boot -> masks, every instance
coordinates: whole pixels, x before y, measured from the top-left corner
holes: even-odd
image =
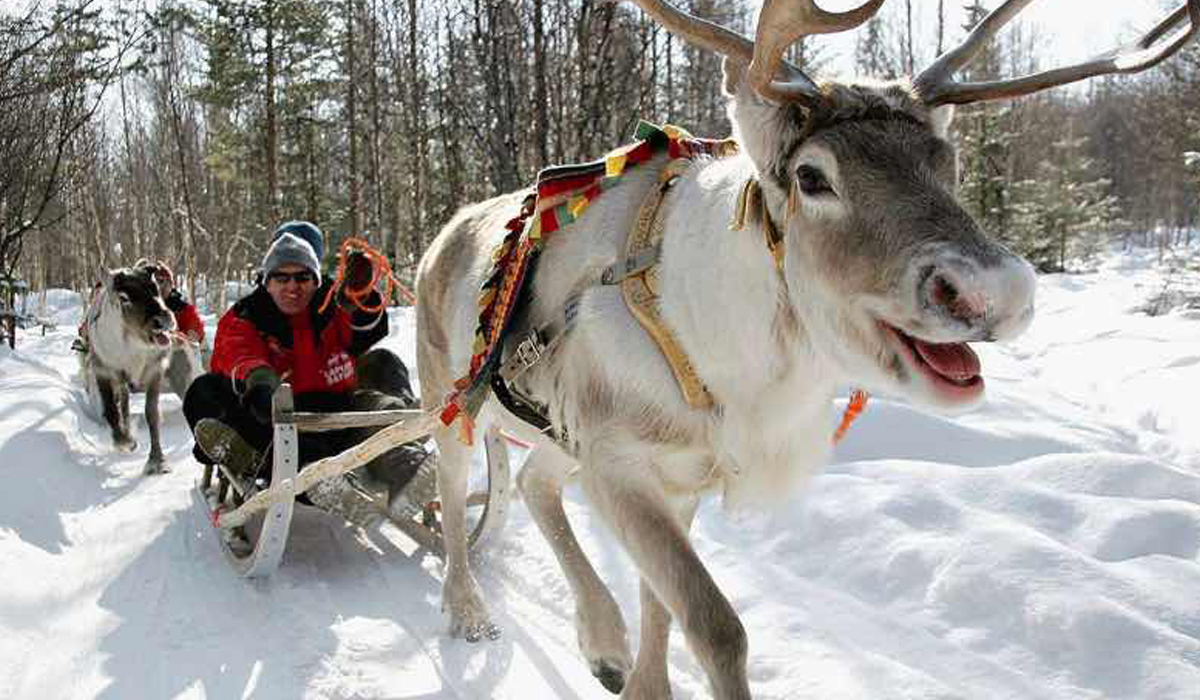
[[[405,453],[407,457],[421,460],[410,478],[401,484],[395,484],[389,489],[388,500],[388,511],[391,518],[398,519],[409,519],[422,512],[425,506],[437,499],[437,461],[435,453],[427,452],[422,448],[418,450],[409,450]],[[414,443],[409,443],[403,447],[421,447]]]
[[[252,479],[256,477],[263,463],[263,455],[246,441],[235,429],[216,419],[206,418],[197,422],[194,431],[195,442],[213,462],[224,466],[242,479]]]
[[[362,492],[347,479],[347,475],[341,475],[320,481],[309,488],[304,495],[313,506],[325,511],[339,516],[351,523],[363,528],[368,529],[380,523],[384,517],[369,495]]]

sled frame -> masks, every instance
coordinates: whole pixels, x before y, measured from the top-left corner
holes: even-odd
[[[273,396],[272,477],[266,488],[242,481],[222,465],[207,466],[196,487],[198,497],[206,506],[223,552],[238,575],[248,578],[265,578],[277,569],[286,546],[297,496],[324,479],[339,478],[400,444],[429,435],[441,419],[436,411],[404,410],[317,413],[295,412],[292,388],[284,382]],[[507,516],[511,486],[511,471],[506,444],[495,426],[484,435],[486,459],[486,487],[468,494],[467,507],[479,513],[468,539],[470,547],[480,546],[502,528]],[[418,518],[395,518],[387,511],[386,504],[361,489],[358,496],[369,500],[380,514],[420,546],[442,557],[444,553],[440,522],[440,502],[436,500],[424,505]],[[299,433],[373,426],[387,426],[339,454],[316,461],[299,470]]]

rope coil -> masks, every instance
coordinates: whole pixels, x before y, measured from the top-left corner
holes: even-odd
[[[348,259],[353,252],[360,252],[372,262],[372,276],[369,284],[357,290],[345,289],[342,294],[358,309],[368,313],[377,313],[384,309],[395,294],[399,293],[409,304],[415,305],[416,297],[394,274],[387,256],[371,247],[366,240],[356,237],[349,237],[342,242],[338,255],[338,265],[333,281],[319,310],[323,313],[337,292],[342,289],[346,278]],[[381,281],[387,282],[378,304],[369,306],[365,301]]]

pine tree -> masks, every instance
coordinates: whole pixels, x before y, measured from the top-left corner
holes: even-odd
[[[1009,245],[1017,244],[1012,233],[1013,201],[1010,166],[1010,152],[1016,135],[1008,124],[1009,106],[1000,107],[984,103],[971,106],[961,111],[956,123],[959,140],[960,166],[960,198],[985,231]],[[993,80],[1000,76],[1001,51],[994,41],[984,47],[967,69],[965,79],[972,81]],[[968,17],[964,29],[969,32],[988,12],[978,0],[974,0],[964,8]]]
[[[327,107],[342,102],[330,77],[338,45],[331,26],[334,10],[324,0],[256,0],[247,3],[230,0],[204,0],[191,17],[206,55],[206,74],[196,96],[208,109],[207,119],[213,132],[206,157],[219,166],[239,189],[248,193],[258,220],[238,223],[239,228],[255,228],[267,236],[284,213],[329,220],[330,201],[317,199],[324,173],[345,151],[343,139],[325,143],[311,137],[314,130],[335,134],[339,116]]]
[[[1093,176],[1095,161],[1085,156],[1086,137],[1063,139],[1053,144],[1051,153],[1037,165],[1037,180],[1020,182],[1017,189],[1021,203],[1017,210],[1015,230],[1020,232],[1015,246],[1042,272],[1064,271],[1071,260],[1085,261],[1098,253],[1107,236],[1121,221],[1121,211],[1116,197],[1111,194],[1111,181]]]
[[[891,79],[896,77],[897,73],[895,62],[888,52],[884,21],[878,16],[873,16],[862,29],[856,39],[855,52],[855,62],[856,70],[863,76],[880,79]]]

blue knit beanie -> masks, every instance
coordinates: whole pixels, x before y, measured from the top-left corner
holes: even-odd
[[[324,251],[324,241],[322,231],[314,224],[307,221],[293,220],[281,224],[272,235],[272,243],[285,233],[290,233],[304,239],[312,248],[318,261],[322,260]]]
[[[291,233],[284,232],[273,242],[263,260],[262,265],[262,272],[265,276],[285,265],[291,264],[303,267],[315,273],[317,285],[320,285],[320,267],[318,258],[310,244],[304,239]]]

